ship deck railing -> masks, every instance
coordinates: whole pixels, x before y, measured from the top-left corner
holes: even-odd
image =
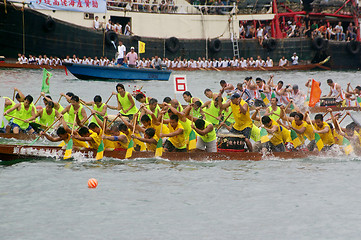
[[[155,0],[151,2],[147,0],[143,3],[139,2],[126,1],[108,0],[107,3],[107,9],[109,10],[129,12],[143,12],[165,14],[203,14],[220,15],[235,14],[239,13],[239,10],[246,11],[250,14],[261,13],[269,13],[271,6],[270,0],[263,0],[261,4],[256,5],[248,0],[241,1],[237,4],[231,2],[231,1],[224,3],[228,5],[201,5],[198,1],[194,1],[193,4],[176,4],[171,0]]]

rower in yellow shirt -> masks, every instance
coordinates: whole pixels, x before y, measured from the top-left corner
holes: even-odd
[[[321,150],[326,151],[331,149],[331,148],[335,143],[334,137],[332,133],[332,131],[328,123],[324,122],[323,119],[323,115],[321,114],[316,114],[314,118],[315,123],[314,128],[314,133],[318,133],[324,145],[324,148]]]
[[[262,123],[264,126],[269,135],[270,141],[264,143],[262,147],[267,149],[268,151],[279,152],[284,152],[285,150],[281,126],[275,121],[273,120],[268,116],[263,116],[262,119]]]
[[[150,113],[148,109],[145,112],[147,113],[141,117],[141,123],[143,124],[143,128],[139,128],[140,131],[144,133],[147,130],[145,129],[151,128],[155,129],[155,135],[159,140],[161,128],[162,129],[162,133],[169,133],[169,129],[168,128],[164,123],[162,128],[160,124],[153,113]],[[149,115],[153,116],[152,117],[152,119],[150,119]]]
[[[237,134],[241,134],[245,136],[245,141],[248,149],[251,153],[253,150],[253,148],[251,143],[249,139],[250,139],[251,132],[253,125],[250,115],[248,104],[244,101],[238,93],[234,93],[231,97],[227,102],[222,104],[221,100],[220,100],[224,91],[223,89],[218,95],[219,99],[218,104],[219,105],[221,109],[225,109],[229,107],[230,106],[232,111],[235,122],[230,132]]]
[[[144,133],[144,137],[137,136],[133,134],[132,137],[133,138],[145,143],[147,147],[147,151],[150,151],[155,152],[159,138],[155,135],[155,131],[156,132],[154,128],[147,128]]]
[[[119,126],[114,125],[113,127],[112,125],[109,135],[103,135],[103,139],[106,140],[112,141],[114,145],[115,150],[118,151],[123,151],[127,150],[129,143],[130,140],[127,135],[131,134],[130,133],[128,128],[124,123],[120,123]]]
[[[304,119],[304,117],[302,113],[295,113],[294,115],[294,119],[291,124],[290,129],[292,129],[297,133],[298,137],[303,145],[305,142],[306,137],[310,142],[307,146],[307,148],[309,151],[313,151],[316,146],[315,139],[313,131],[312,126],[302,119]]]
[[[179,119],[178,115],[174,114],[170,116],[168,127],[169,128],[169,132],[170,133],[166,134],[161,133],[160,136],[161,138],[165,137],[169,137],[168,138],[165,143],[164,146],[165,151],[174,152],[172,151],[179,152],[186,152],[187,150],[186,138],[184,129],[182,125],[179,121]]]

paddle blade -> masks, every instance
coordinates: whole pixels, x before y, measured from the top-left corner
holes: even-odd
[[[40,134],[35,140],[30,143],[30,145],[32,145],[40,138]]]
[[[71,138],[68,143],[66,149],[66,151],[65,151],[63,159],[65,160],[70,158],[72,154],[73,143],[73,139]]]
[[[134,150],[134,143],[133,139],[131,139],[128,145],[128,149],[127,149],[125,158],[129,158],[131,157]]]
[[[268,134],[269,133],[265,130],[267,129],[262,128],[260,132],[261,142],[261,143],[265,143],[270,141]]]
[[[261,93],[261,97],[265,105],[267,105],[271,102],[269,100],[264,93]]]
[[[192,130],[189,136],[189,143],[188,150],[192,150],[196,148],[196,135],[194,131],[195,130]]]
[[[353,148],[351,144],[347,138],[345,136],[343,139],[343,143],[342,143],[344,148],[345,154],[348,155],[353,152]]]
[[[357,97],[357,101],[360,107],[361,107],[361,97]]]
[[[323,149],[324,145],[322,140],[319,134],[317,133],[315,133],[315,140],[318,150],[321,151]]]
[[[96,160],[101,160],[103,158],[104,148],[104,144],[102,139],[101,142],[99,146],[97,151]]]
[[[291,136],[292,142],[295,148],[299,147],[298,146],[302,145],[302,143],[299,138],[296,132],[292,129],[291,130]]]
[[[160,138],[157,143],[157,145],[155,153],[155,157],[161,157],[163,152],[163,142],[161,138]]]

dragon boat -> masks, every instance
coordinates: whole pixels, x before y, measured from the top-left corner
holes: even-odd
[[[161,158],[172,161],[206,161],[229,160],[258,161],[272,158],[285,159],[291,159],[312,157],[321,156],[328,156],[328,153],[300,151],[290,152],[277,152],[265,154],[258,152],[242,152],[229,150],[231,151],[226,151],[210,153],[204,152],[164,152]],[[63,159],[65,151],[62,147],[54,146],[34,146],[4,144],[0,146],[0,161],[11,161],[21,159],[34,159],[44,158]],[[72,156],[80,156],[83,158],[95,159],[97,151],[89,149],[79,150],[73,149]],[[115,151],[104,151],[104,158],[125,159],[126,151]],[[154,158],[154,152],[142,152],[134,151],[130,159],[138,159],[142,158],[146,159],[150,159]]]

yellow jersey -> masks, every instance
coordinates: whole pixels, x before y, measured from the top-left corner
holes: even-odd
[[[246,114],[241,113],[240,110],[240,106],[237,104],[233,104],[231,101],[231,107],[234,119],[235,119],[235,124],[234,122],[233,128],[239,131],[241,131],[247,127],[252,128],[253,123],[250,117],[249,109],[248,109]],[[242,98],[240,104],[242,107],[246,104],[247,104]]]
[[[168,138],[168,140],[172,143],[174,147],[178,149],[182,149],[186,148],[186,141],[185,132],[183,127],[179,121],[178,124],[176,127],[177,128],[173,128],[169,122],[168,126],[170,133],[174,132],[179,129],[183,129],[183,132],[181,134],[171,137]]]
[[[330,126],[325,122],[323,122],[323,124],[321,128],[316,124],[314,125],[315,129],[319,131],[324,129],[325,127],[329,127],[329,131],[327,133],[323,133],[319,134],[324,145],[325,146],[330,146],[334,144],[335,144],[334,136],[333,135]]]

